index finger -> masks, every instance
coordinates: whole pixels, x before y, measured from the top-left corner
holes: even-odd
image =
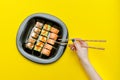
[[[79,41],[82,46],[86,46],[87,47],[88,46],[86,42],[80,38],[75,38],[76,41]]]

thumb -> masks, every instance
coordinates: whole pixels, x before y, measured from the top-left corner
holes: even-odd
[[[75,40],[74,43],[75,46],[78,51],[81,47],[81,46],[79,42]]]

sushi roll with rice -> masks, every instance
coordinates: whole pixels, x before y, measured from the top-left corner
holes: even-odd
[[[37,41],[36,45],[42,47],[44,46],[44,43],[40,41]]]
[[[45,24],[43,28],[45,30],[50,31],[51,27],[51,25],[49,24]]]
[[[43,42],[46,42],[47,38],[43,36],[39,36],[39,39],[37,39]]]
[[[37,40],[31,37],[29,37],[29,40],[28,38],[27,43],[33,43],[33,45],[36,41]]]
[[[51,27],[50,31],[53,33],[58,34],[59,30],[57,28]]]
[[[42,28],[43,24],[42,22],[36,22],[35,27],[39,28],[40,30]]]
[[[50,33],[49,36],[50,39],[57,40],[58,36],[58,35],[54,33]]]
[[[43,54],[47,56],[51,55],[50,54],[50,50],[43,48],[41,52]]]
[[[42,30],[41,32],[41,36],[42,35],[46,37],[48,36],[48,31],[44,30]]]
[[[48,43],[52,45],[56,44],[55,43],[55,40],[49,39],[48,38],[47,43]]]
[[[49,50],[52,50],[53,46],[49,44],[45,44],[44,47],[45,48]]]
[[[42,49],[42,47],[36,45],[34,48],[34,50],[40,52]]]
[[[33,49],[34,45],[33,43],[27,43],[26,42],[25,47],[31,50]]]
[[[38,34],[39,34],[41,30],[38,28],[34,27],[33,31]]]
[[[34,39],[38,38],[38,34],[34,32],[32,32],[31,35],[31,37],[36,38]]]

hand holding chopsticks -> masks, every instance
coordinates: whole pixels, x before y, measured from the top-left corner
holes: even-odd
[[[71,44],[68,46],[72,49],[70,50],[74,50],[76,53],[78,57],[79,58],[82,65],[84,69],[85,69],[91,80],[102,80],[102,79],[99,75],[91,65],[88,58],[88,49],[86,48],[93,48],[97,49],[99,48],[92,47],[88,47],[87,43],[84,41],[80,39],[77,40],[75,39],[73,44]]]

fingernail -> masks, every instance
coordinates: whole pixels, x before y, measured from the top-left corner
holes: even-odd
[[[75,42],[75,39],[72,39],[72,42]]]

